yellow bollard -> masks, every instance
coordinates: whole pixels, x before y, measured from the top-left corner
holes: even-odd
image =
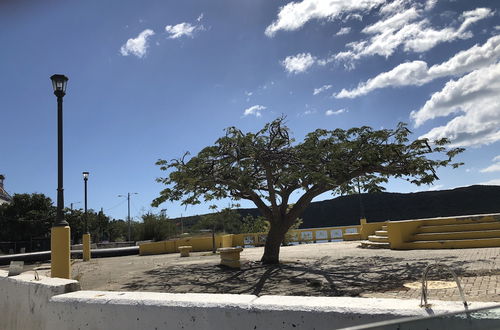
[[[91,242],[91,238],[90,234],[86,233],[88,234],[83,234],[83,239],[82,237],[83,245],[83,261],[89,261],[91,258],[91,250],[90,246]]]
[[[54,226],[51,230],[51,277],[54,277],[70,279],[71,277],[70,249],[70,226]]]

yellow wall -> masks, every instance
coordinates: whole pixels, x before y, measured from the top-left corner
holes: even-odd
[[[202,237],[187,237],[174,240],[148,243],[144,243],[140,245],[140,255],[168,253],[173,253],[178,252],[178,246],[192,246],[192,252],[212,251],[212,236],[204,236]],[[332,231],[341,230],[343,236],[348,229],[355,229],[359,235],[362,226],[357,225],[352,226],[330,227],[307,229],[292,230],[288,236],[290,241],[301,242],[315,242],[318,240],[327,240],[342,239],[342,237],[333,237]],[[225,235],[216,235],[216,248],[229,247],[245,246],[245,238],[253,238],[253,246],[261,246],[265,245],[265,240],[267,233],[264,232],[260,233],[231,234]],[[326,235],[320,236],[319,232],[326,232]],[[310,233],[310,235],[302,236],[303,232]],[[297,239],[293,240],[294,235]]]
[[[167,241],[144,243],[140,245],[140,255],[168,253],[173,253],[178,252],[178,246],[192,246],[192,252],[211,251],[213,247],[213,243],[212,236],[204,236],[202,237],[189,237]],[[233,235],[216,235],[215,240],[215,248],[228,247],[233,247]]]
[[[360,219],[361,226],[360,235],[361,239],[363,240],[367,240],[369,235],[374,235],[376,230],[381,230],[382,226],[386,224],[385,222],[379,222],[367,223],[366,219]]]
[[[422,223],[422,220],[406,220],[404,221],[400,221],[390,222],[392,221],[387,222],[388,233],[388,237],[391,249],[403,249],[405,244],[410,241],[414,233],[415,233]]]

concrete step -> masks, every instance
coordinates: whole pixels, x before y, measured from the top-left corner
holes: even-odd
[[[385,231],[389,230],[388,229],[387,225],[383,225],[381,230]]]
[[[390,242],[389,241],[387,236],[369,235],[371,236],[368,236],[368,240],[372,242],[377,242],[386,243]]]
[[[421,219],[424,223],[424,224],[429,223],[429,225],[441,225],[464,224],[472,223],[491,222],[500,222],[500,213],[493,214],[489,214],[469,215],[465,216],[445,217]]]
[[[362,241],[360,247],[363,248],[385,248],[389,249],[390,248],[390,244],[389,243],[377,242],[366,241]]]
[[[450,232],[419,233],[414,235],[413,236],[414,241],[424,241],[447,240],[475,239],[490,238],[500,238],[500,229],[498,230],[472,231]]]
[[[343,234],[342,238],[344,241],[361,240],[361,234],[359,233],[345,233],[347,234]]]
[[[469,248],[492,247],[500,247],[500,238],[484,238],[480,239],[472,239],[450,240],[422,241],[417,241],[406,243],[404,244],[403,249],[432,249],[455,248]]]
[[[388,235],[388,231],[386,230],[377,230],[376,232],[375,230],[375,235],[379,236],[383,236],[387,237]]]
[[[483,222],[469,223],[459,224],[437,225],[424,225],[419,227],[418,233],[425,233],[448,232],[456,232],[471,231],[494,230],[500,230],[500,221],[496,221],[494,222]]]

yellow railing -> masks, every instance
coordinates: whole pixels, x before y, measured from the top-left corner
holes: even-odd
[[[287,233],[286,240],[289,243],[304,243],[322,241],[346,240],[351,239],[359,239],[361,229],[361,225],[351,225],[353,226],[330,227],[292,230]],[[173,253],[178,252],[178,246],[192,246],[192,251],[211,251],[213,247],[212,236],[204,236],[202,237],[189,237],[173,240],[148,243],[144,243],[140,245],[140,255],[152,254]],[[265,245],[267,233],[264,232],[260,233],[231,234],[223,235],[216,235],[215,240],[216,248],[229,247],[261,246]]]
[[[361,227],[360,225],[354,225],[350,226],[334,227],[313,228],[292,230],[287,233],[286,240],[289,243],[301,243],[323,241],[343,240],[346,234],[359,234]],[[259,233],[253,233],[237,234],[233,235],[233,246],[260,246],[265,245],[267,234],[268,233],[263,232]]]

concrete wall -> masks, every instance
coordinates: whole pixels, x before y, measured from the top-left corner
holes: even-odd
[[[188,330],[201,329],[215,329],[219,330],[232,329],[250,330],[265,329],[333,329],[379,321],[411,316],[426,316],[431,312],[418,307],[419,301],[413,300],[379,299],[340,297],[293,297],[213,294],[182,294],[127,292],[82,291],[56,296],[51,299],[51,312],[48,316],[50,329],[60,329],[64,328],[79,329],[180,329]],[[439,313],[463,310],[460,302],[440,302],[432,312]],[[478,302],[476,308],[485,305]]]
[[[213,241],[212,236],[205,236],[203,237],[190,237],[173,240],[140,244],[140,255],[147,255],[167,253],[174,253],[178,252],[178,246],[192,246],[192,251],[196,252],[205,251],[212,251],[213,245]],[[216,248],[227,247],[231,247],[233,243],[233,234],[229,234],[227,235],[216,235],[215,240],[215,244]]]
[[[428,310],[420,308],[418,300],[407,300],[341,297],[298,297],[210,294],[181,294],[134,292],[78,291],[79,286],[76,281],[42,277],[38,282],[31,273],[8,278],[5,272],[0,272],[0,329],[14,330],[19,329],[119,329],[123,330],[134,329],[215,329],[219,330],[232,329],[250,330],[265,329],[335,329],[373,322],[411,316],[422,316],[464,310],[460,302],[433,302],[435,308]],[[471,308],[478,308],[495,305],[492,303],[473,303]]]
[[[49,300],[53,296],[75,291],[80,289],[79,283],[74,280],[70,280],[44,277],[40,277],[40,280],[35,280],[35,273],[24,273],[17,276],[7,277],[8,272],[0,269],[0,329],[48,329],[45,316],[49,310]]]

